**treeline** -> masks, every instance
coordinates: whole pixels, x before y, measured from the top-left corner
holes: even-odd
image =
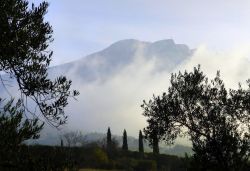
[[[29,171],[77,171],[83,168],[89,168],[113,170],[150,171],[158,170],[161,171],[194,171],[199,170],[196,162],[192,156],[181,157],[163,154],[159,154],[157,150],[151,153],[145,153],[143,149],[143,136],[141,131],[139,131],[138,151],[128,151],[127,133],[125,129],[123,133],[123,142],[121,146],[119,146],[117,140],[112,137],[111,129],[108,127],[107,136],[103,141],[99,141],[87,143],[86,142],[80,146],[78,145],[74,145],[70,146],[62,140],[61,141],[60,145],[56,146],[29,145],[24,145],[20,146],[19,150],[9,154],[0,157],[0,171],[18,171],[22,170]],[[250,164],[242,170],[245,171],[250,170]]]
[[[76,171],[82,168],[112,169],[119,170],[133,170],[137,171],[158,170],[165,170],[182,171],[187,170],[186,159],[175,156],[152,153],[144,153],[143,140],[143,136],[141,131],[139,131],[138,151],[128,151],[127,134],[125,129],[123,133],[123,143],[121,148],[115,138],[112,138],[111,130],[108,127],[107,136],[104,141],[90,142],[80,146],[69,146],[68,144],[64,145],[65,144],[63,140],[61,140],[61,145],[55,146],[29,145],[31,146],[24,145],[20,146],[18,151],[14,151],[6,156],[0,156],[0,170],[3,171],[7,170],[16,171],[24,170],[41,171],[64,171],[65,169],[71,171]]]
[[[76,143],[80,141],[82,134],[78,132],[65,133],[65,138],[61,140],[60,145],[56,146],[28,145],[23,144],[11,152],[11,150],[5,151],[1,148],[0,165],[0,171],[18,171],[22,170],[29,171],[64,171],[65,169],[71,171],[76,171],[82,168],[112,169],[121,170],[136,170],[140,171],[153,170],[172,170],[179,171],[186,170],[186,166],[184,160],[176,156],[164,155],[160,155],[156,153],[144,153],[143,138],[142,131],[139,131],[138,151],[128,151],[127,133],[125,129],[123,133],[123,142],[122,146],[118,146],[118,141],[114,138],[112,136],[110,128],[108,128],[107,135],[105,139],[101,141],[92,142],[86,143],[86,142],[80,145]]]
[[[138,171],[157,170],[163,170],[168,169],[178,171],[184,171],[185,167],[184,163],[181,158],[177,157],[178,156],[162,155],[156,156],[152,153],[145,153],[142,158],[140,153],[135,151],[123,151],[122,148],[112,148],[112,154],[105,148],[100,147],[97,143],[92,143],[82,147],[59,147],[35,145],[36,146],[23,146],[21,151],[20,156],[23,159],[13,165],[0,166],[0,170],[10,170],[14,171],[21,170],[48,171],[50,170],[61,171],[67,170],[76,171],[83,168],[109,169],[120,170],[134,170]]]

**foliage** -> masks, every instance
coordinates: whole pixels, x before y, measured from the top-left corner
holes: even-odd
[[[151,160],[138,160],[134,168],[134,170],[139,171],[156,171],[157,169],[157,165],[155,161]]]
[[[250,141],[249,128],[250,93],[249,89],[245,90],[240,86],[237,90],[226,89],[223,82],[220,78],[219,71],[214,79],[209,82],[208,79],[198,67],[192,72],[187,72],[176,74],[172,74],[171,79],[171,85],[166,93],[161,96],[155,97],[147,103],[144,101],[143,107],[144,111],[143,115],[149,118],[147,120],[149,124],[145,130],[146,134],[150,141],[153,136],[157,136],[169,144],[173,143],[178,135],[188,135],[192,142],[194,154],[194,159],[198,165],[202,166],[201,170],[211,169],[214,170],[218,169],[225,170],[239,170],[243,169],[249,157]]]
[[[51,170],[56,171],[62,171],[67,167],[70,162],[66,160],[66,156],[67,156],[65,151],[58,147],[40,146],[26,146],[22,145],[19,149],[19,153],[15,153],[16,157],[17,155],[17,160],[13,163],[8,163],[10,164],[5,163],[2,165],[0,165],[0,170],[3,171],[33,171],[47,171]]]
[[[107,139],[106,150],[109,157],[110,158],[112,159],[115,158],[117,152],[118,146],[118,141],[114,138],[112,138],[111,132],[110,128],[108,128],[107,135]]]
[[[0,165],[5,165],[11,167],[16,167],[15,165],[19,162],[20,158],[18,158],[18,154],[22,142],[31,138],[36,139],[39,137],[39,133],[43,126],[43,124],[38,125],[38,119],[32,120],[32,121],[23,118],[23,114],[24,112],[22,106],[21,108],[21,103],[19,100],[15,105],[13,101],[13,99],[5,103],[4,101],[0,99],[0,109],[1,107],[0,114]]]
[[[149,144],[152,148],[153,146],[153,153],[157,155],[158,153],[159,155],[159,141],[160,141],[165,138],[164,136],[165,132],[164,127],[161,126],[162,122],[161,122],[153,117],[151,116],[162,115],[159,113],[163,112],[162,109],[161,104],[158,104],[162,102],[161,101],[158,97],[153,96],[153,102],[151,99],[147,104],[144,100],[143,102],[144,104],[140,106],[145,109],[144,110],[143,115],[147,117],[149,117],[149,119],[147,119],[147,121],[149,125],[143,130],[145,135],[145,137],[149,142]],[[159,108],[157,107],[160,106]]]
[[[134,151],[134,152],[128,150],[125,154],[122,149],[118,149],[118,153],[116,155],[114,159],[110,159],[107,155],[106,151],[101,147],[93,144],[80,147],[71,147],[49,146],[42,146],[38,145],[30,146],[21,146],[19,154],[21,159],[18,164],[19,168],[9,168],[7,169],[1,166],[0,167],[0,171],[18,171],[22,170],[29,171],[27,170],[38,171],[54,171],[77,170],[80,168],[106,169],[121,170],[163,170],[186,171],[188,170],[193,171],[197,170],[197,166],[192,157],[189,157],[185,159],[174,156],[162,154],[157,155],[157,157],[151,153],[145,153],[144,157],[142,160],[139,152]],[[248,168],[243,171],[248,171],[250,167],[248,164]]]
[[[143,154],[144,152],[143,140],[143,136],[141,130],[139,132],[139,142],[138,140],[139,144],[139,152]]]
[[[60,142],[61,147],[65,146],[64,145],[63,139],[61,139]]]
[[[107,147],[108,152],[112,147],[112,141],[110,128],[108,126],[107,137],[107,145],[106,143]]]
[[[1,147],[12,148],[14,148],[20,145],[21,145],[22,142],[31,138],[35,139],[39,137],[39,133],[42,128],[43,124],[38,126],[37,124],[38,120],[39,119],[37,119],[30,121],[28,119],[24,119],[23,116],[23,109],[19,106],[21,106],[21,104],[19,100],[14,106],[13,101],[13,99],[4,104],[4,101],[0,99],[0,104],[1,108],[0,113],[0,130],[4,130],[5,131],[0,131],[0,140],[1,138],[0,145]]]
[[[43,1],[37,8],[33,3],[29,8],[29,2],[25,0],[1,0],[0,5],[0,71],[11,78],[13,78],[17,81],[21,99],[21,102],[26,112],[30,112],[34,114],[26,104],[28,100],[34,101],[47,122],[54,126],[59,126],[65,123],[67,118],[64,112],[64,108],[68,103],[68,97],[73,97],[79,94],[77,91],[70,91],[71,81],[67,80],[65,76],[60,76],[53,81],[48,78],[48,68],[52,58],[52,51],[48,49],[49,43],[53,42],[52,34],[53,32],[51,27],[48,22],[44,22],[44,15],[47,13],[48,3]],[[1,79],[3,85],[6,85],[5,80]]]
[[[103,149],[99,148],[95,148],[93,155],[93,161],[94,159],[95,163],[99,165],[99,167],[101,167],[107,165],[109,161],[108,157],[106,153]]]
[[[48,74],[48,69],[52,58],[52,51],[48,49],[49,44],[53,41],[52,35],[53,31],[49,23],[44,21],[44,16],[47,12],[48,2],[43,2],[35,8],[35,4],[29,5],[29,1],[25,0],[0,0],[0,75],[0,79],[1,83],[10,96],[12,97],[8,90],[9,82],[13,78],[18,85],[19,99],[15,105],[13,99],[4,104],[3,100],[0,100],[1,105],[0,112],[0,153],[0,164],[7,162],[10,167],[19,167],[22,154],[20,153],[21,143],[30,138],[34,139],[39,137],[39,133],[44,124],[38,121],[41,119],[45,120],[49,124],[57,127],[65,123],[67,119],[64,109],[68,102],[68,98],[77,96],[79,94],[76,90],[70,91],[71,81],[62,76],[58,77],[53,80],[49,79]],[[27,105],[31,103],[36,105],[31,107]],[[38,117],[42,114],[43,118]]]
[[[123,137],[123,141],[122,148],[124,151],[128,151],[128,147],[127,138],[127,134],[125,129],[124,128]]]

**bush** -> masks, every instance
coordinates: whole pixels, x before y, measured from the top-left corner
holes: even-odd
[[[93,160],[98,166],[102,168],[103,167],[105,167],[108,163],[109,162],[108,157],[105,151],[100,148],[99,149],[98,147],[94,149],[93,156]]]
[[[157,169],[157,165],[155,161],[151,160],[138,160],[136,166],[135,164],[134,170],[139,171],[156,171]]]

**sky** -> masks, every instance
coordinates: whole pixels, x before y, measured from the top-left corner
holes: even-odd
[[[141,41],[146,41],[153,42],[164,39],[172,39],[177,43],[188,45],[192,49],[197,49],[194,55],[187,61],[176,68],[173,72],[186,69],[191,71],[194,66],[201,64],[202,69],[209,78],[213,78],[217,70],[221,70],[222,79],[224,80],[228,88],[237,88],[239,82],[243,82],[249,78],[250,72],[249,62],[250,56],[250,0],[244,0],[146,0],[48,0],[50,4],[45,20],[49,21],[53,28],[54,32],[53,34],[54,40],[50,47],[54,52],[52,65],[57,65],[80,59],[87,55],[101,50],[106,48],[111,44],[120,40],[127,39],[137,39]],[[97,82],[86,84],[73,84],[81,93],[78,101],[70,104],[68,109],[69,113],[77,113],[68,119],[75,129],[83,130],[94,125],[97,132],[104,130],[109,126],[113,124],[112,128],[119,134],[126,127],[126,123],[120,122],[125,119],[131,121],[127,131],[134,136],[137,136],[138,130],[145,126],[145,118],[141,116],[142,110],[140,107],[142,100],[151,98],[154,93],[159,94],[166,90],[169,83],[169,72],[162,72],[153,77],[150,73],[156,67],[153,62],[147,61],[143,62],[136,62],[126,67],[104,83]],[[104,116],[116,116],[115,120],[101,124],[95,124],[97,119],[103,121]],[[29,0],[37,4],[41,0]],[[107,99],[103,99],[99,97],[110,97]],[[91,116],[86,120],[86,116]]]
[[[50,4],[46,18],[53,27],[54,33],[54,42],[50,46],[54,51],[54,55],[52,65],[56,65],[75,60],[102,49],[119,40],[132,38],[144,41],[154,41],[172,38],[178,43],[186,44],[192,48],[196,48],[201,45],[205,45],[210,49],[217,51],[224,51],[250,43],[250,1],[246,0],[158,0],[63,0],[47,0]],[[37,4],[41,0],[29,0]]]

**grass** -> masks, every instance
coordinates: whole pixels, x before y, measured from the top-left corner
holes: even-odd
[[[120,170],[109,170],[95,169],[81,169],[78,171],[122,171]]]

